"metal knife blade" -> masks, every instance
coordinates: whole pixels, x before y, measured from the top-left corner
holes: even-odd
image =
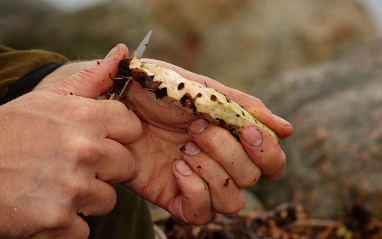
[[[109,98],[109,99],[113,99],[120,100],[131,78],[130,77],[122,80],[115,81],[114,86],[110,93]],[[145,37],[134,52],[132,56],[130,57],[132,57],[136,56],[139,60],[142,57],[144,52],[148,45],[149,40],[152,32],[152,30],[150,30],[150,31]]]
[[[149,40],[152,32],[152,30],[150,30],[150,31],[145,37],[134,52],[133,55],[134,56],[136,56],[139,60],[142,57],[144,52],[148,45]]]

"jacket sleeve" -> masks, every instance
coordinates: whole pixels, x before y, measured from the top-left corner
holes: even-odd
[[[6,94],[15,84],[18,80],[29,73],[30,73],[39,69],[41,71],[37,71],[38,75],[34,74],[34,82],[27,82],[31,78],[25,79],[23,83],[18,85],[18,88],[28,88],[23,91],[32,90],[28,89],[38,84],[40,80],[50,73],[55,69],[63,64],[69,60],[67,58],[59,54],[47,51],[41,50],[29,50],[17,51],[7,47],[0,45],[0,99],[2,99]],[[60,63],[58,64],[52,64],[54,63]],[[26,91],[21,93],[27,93]]]

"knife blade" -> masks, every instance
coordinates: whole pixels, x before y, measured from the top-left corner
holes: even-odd
[[[148,45],[149,40],[151,36],[152,30],[149,31],[149,32],[142,41],[134,52],[132,56],[136,56],[139,60],[142,57],[144,52]]]
[[[117,80],[115,81],[113,89],[111,90],[109,95],[109,99],[114,100],[112,99],[119,100],[120,100],[131,78],[132,77],[128,77],[128,78]],[[139,60],[142,57],[148,45],[149,40],[151,36],[152,30],[149,31],[149,32],[141,42],[131,57],[132,57],[136,56]]]

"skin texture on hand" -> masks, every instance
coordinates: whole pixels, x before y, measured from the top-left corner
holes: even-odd
[[[139,119],[120,102],[114,101],[98,101],[93,99],[108,89],[113,83],[109,75],[117,70],[119,61],[125,56],[117,53],[113,57],[105,60],[98,65],[71,76],[64,81],[53,87],[27,94],[0,107],[0,231],[0,238],[87,238],[89,234],[89,227],[80,215],[93,216],[103,215],[112,210],[116,201],[116,194],[110,183],[126,182],[134,173],[134,158],[125,146],[140,137],[141,127]]]
[[[245,203],[245,198],[241,189],[251,187],[261,178],[265,180],[273,180],[280,176],[285,167],[286,162],[285,156],[274,138],[262,129],[252,125],[244,125],[240,131],[240,143],[226,130],[196,117],[169,103],[156,99],[155,94],[142,88],[136,82],[130,81],[124,101],[139,118],[142,129],[142,134],[138,139],[125,145],[134,160],[134,171],[126,173],[130,175],[123,184],[141,196],[167,210],[176,217],[193,224],[203,224],[209,220],[213,211],[225,214],[233,214],[241,210]],[[285,138],[291,135],[293,129],[291,125],[270,112],[259,99],[227,87],[207,77],[195,74],[167,63],[153,60],[146,60],[151,62],[174,70],[187,78],[209,86],[218,90],[241,105],[248,111],[274,130],[280,138]],[[43,89],[62,81],[63,75],[70,76],[88,64],[97,65],[96,61],[88,63],[74,63],[68,64],[61,68],[61,73],[54,72],[43,81],[36,89]],[[119,55],[129,56],[125,46],[119,45]],[[81,91],[77,90],[74,95],[79,95]],[[88,95],[83,95],[87,97],[95,97]],[[113,76],[117,72],[111,72]]]

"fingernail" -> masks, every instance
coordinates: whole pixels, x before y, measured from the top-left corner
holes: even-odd
[[[115,45],[107,55],[105,58],[106,59],[108,59],[115,55],[118,51],[119,49],[119,45],[117,45],[119,44]]]
[[[182,175],[184,176],[188,176],[192,174],[192,170],[184,160],[177,160],[175,164],[175,167],[178,172]]]
[[[192,142],[188,142],[183,146],[182,146],[180,150],[187,155],[192,156],[196,155],[201,152],[201,149],[196,143]]]
[[[242,135],[243,139],[250,145],[255,147],[259,147],[261,145],[263,141],[263,137],[259,130],[254,126],[250,126],[243,130]]]
[[[203,119],[198,119],[194,121],[193,121],[191,125],[190,126],[190,131],[195,134],[198,134],[204,131],[207,127],[209,123],[209,122]]]
[[[291,125],[289,122],[282,118],[276,115],[272,114],[275,119],[282,124],[282,125],[287,126]]]

